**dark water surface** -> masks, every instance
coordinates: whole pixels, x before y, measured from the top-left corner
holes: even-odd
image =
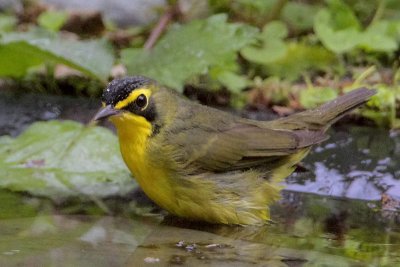
[[[286,190],[282,192],[282,200],[272,207],[273,223],[260,227],[232,227],[192,223],[172,217],[166,217],[148,204],[132,205],[140,202],[136,194],[130,199],[115,199],[103,200],[112,214],[107,214],[92,203],[82,203],[77,200],[64,203],[54,203],[49,200],[0,190],[0,266],[204,266],[400,266],[400,135],[394,131],[358,126],[340,125],[332,131],[330,140],[316,147],[296,173],[286,180]],[[16,135],[36,120],[71,119],[87,122],[99,105],[98,101],[31,95],[17,96],[0,92],[0,134]]]

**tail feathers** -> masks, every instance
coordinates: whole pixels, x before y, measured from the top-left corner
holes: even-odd
[[[316,108],[295,114],[275,121],[273,126],[277,128],[281,128],[294,130],[298,129],[321,130],[325,130],[331,126],[334,123],[351,111],[368,101],[372,96],[376,94],[376,89],[359,88],[339,97]]]
[[[329,126],[331,125],[340,119],[345,115],[354,109],[358,107],[368,101],[372,96],[376,94],[376,89],[359,88],[350,92],[331,101],[326,103],[323,105],[315,109],[316,119],[321,120],[323,124]],[[317,116],[320,111],[321,115]]]

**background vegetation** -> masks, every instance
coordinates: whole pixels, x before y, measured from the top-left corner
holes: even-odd
[[[310,108],[333,98],[345,91],[362,86],[378,88],[378,94],[362,112],[363,116],[374,120],[376,124],[391,127],[400,127],[398,116],[400,93],[399,82],[400,3],[395,0],[364,1],[358,0],[295,1],[279,0],[210,0],[206,1],[171,1],[159,10],[159,19],[150,25],[121,28],[99,16],[85,17],[90,23],[86,25],[73,25],[77,15],[67,11],[57,10],[34,1],[25,1],[22,12],[6,12],[0,15],[0,77],[23,89],[78,95],[99,96],[106,82],[114,77],[123,75],[142,74],[157,79],[160,83],[212,104],[252,107],[258,109],[271,108],[280,115],[291,114],[295,109]]]

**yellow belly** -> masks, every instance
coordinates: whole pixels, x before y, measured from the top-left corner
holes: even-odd
[[[237,198],[234,192],[226,192],[219,190],[215,183],[211,180],[204,177],[181,177],[177,174],[172,174],[154,165],[147,155],[145,150],[141,149],[144,145],[137,143],[143,141],[132,142],[132,137],[124,136],[119,133],[121,152],[128,167],[146,195],[161,207],[176,215],[190,219],[206,221],[214,223],[237,224],[253,224],[263,222],[269,218],[268,206],[264,205],[255,210],[246,210],[240,205],[251,205],[241,199]],[[256,195],[264,194],[264,192],[259,191]],[[222,199],[226,201],[217,201]]]

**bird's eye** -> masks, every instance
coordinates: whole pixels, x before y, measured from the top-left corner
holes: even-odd
[[[142,108],[146,106],[147,104],[147,99],[145,95],[142,94],[138,96],[135,101],[136,105],[140,108]]]

